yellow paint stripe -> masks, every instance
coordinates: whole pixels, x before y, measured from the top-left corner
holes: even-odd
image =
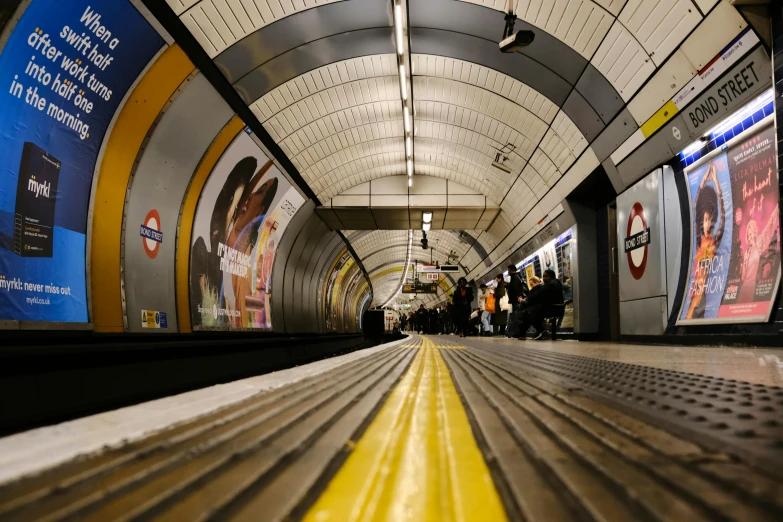
[[[642,132],[645,138],[648,138],[676,115],[679,111],[673,101],[670,100],[660,109],[642,125],[640,129]]]
[[[189,291],[190,287],[189,280],[190,248],[192,236],[192,230],[195,213],[200,195],[213,168],[236,137],[246,125],[238,116],[234,116],[218,135],[205,153],[193,177],[184,201],[180,223],[177,248],[177,264],[176,269],[178,321],[179,331],[183,333],[190,333],[192,329],[190,310]]]
[[[304,519],[308,522],[326,522],[377,521],[400,522],[452,521],[456,522],[487,521],[499,522],[507,520],[505,513],[485,462],[472,434],[467,417],[440,352],[426,337],[423,344],[407,373],[396,387],[345,463]]]
[[[105,149],[95,190],[93,209],[91,256],[91,297],[94,328],[100,332],[120,332],[124,331],[120,279],[120,259],[123,210],[129,178],[139,150],[145,137],[156,118],[178,86],[196,69],[179,46],[174,45],[164,51],[139,82],[126,102],[115,123]]]

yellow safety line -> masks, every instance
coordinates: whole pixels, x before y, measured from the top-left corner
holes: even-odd
[[[468,419],[439,350],[430,339],[424,338],[422,345],[412,364],[365,433],[355,445],[352,453],[304,519],[308,522],[401,521],[448,521],[459,522],[508,520],[486,464],[472,434]]]

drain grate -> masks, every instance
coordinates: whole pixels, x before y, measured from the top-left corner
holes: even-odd
[[[672,427],[705,437],[710,442],[730,446],[730,450],[745,457],[752,456],[752,460],[771,468],[780,476],[783,457],[783,391],[780,386],[768,386],[735,380],[604,360],[582,356],[472,342],[484,349],[489,348],[494,355],[500,355],[524,369],[534,369],[547,372],[620,405],[664,421]]]

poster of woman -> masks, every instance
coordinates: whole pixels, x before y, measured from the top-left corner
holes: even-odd
[[[202,192],[194,220],[191,255],[190,276],[191,317],[195,328],[251,328],[268,329],[272,328],[271,307],[271,273],[278,241],[288,223],[304,200],[260,149],[249,135],[243,132],[239,134],[212,171]]]
[[[692,232],[691,264],[684,302],[677,324],[706,323],[767,322],[780,282],[780,220],[779,195],[774,128],[770,126],[749,137],[732,143],[726,152],[687,173],[688,185],[691,198]]]
[[[691,257],[688,281],[685,291],[685,296],[678,324],[717,318],[728,277],[731,254],[732,220],[725,217],[733,214],[731,186],[726,154],[720,154],[687,174],[687,178],[691,205],[692,229]]]
[[[779,188],[776,162],[775,131],[770,127],[732,147],[727,152],[734,204],[734,238],[729,280],[718,317],[727,318],[748,317],[766,320],[770,303],[774,298],[778,283],[780,260]]]

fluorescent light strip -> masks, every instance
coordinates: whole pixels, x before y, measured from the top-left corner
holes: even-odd
[[[397,47],[397,51],[401,56],[404,52],[403,37],[402,25],[401,5],[398,3],[395,7],[395,28]]]
[[[409,230],[409,236],[407,252],[406,257],[405,267],[403,273],[399,286],[396,292],[380,308],[385,308],[388,304],[398,297],[401,292],[402,288],[407,277],[408,270],[409,270],[412,248],[413,230]]]
[[[411,159],[412,153],[412,146],[411,137],[407,137],[406,140],[406,156]]]

